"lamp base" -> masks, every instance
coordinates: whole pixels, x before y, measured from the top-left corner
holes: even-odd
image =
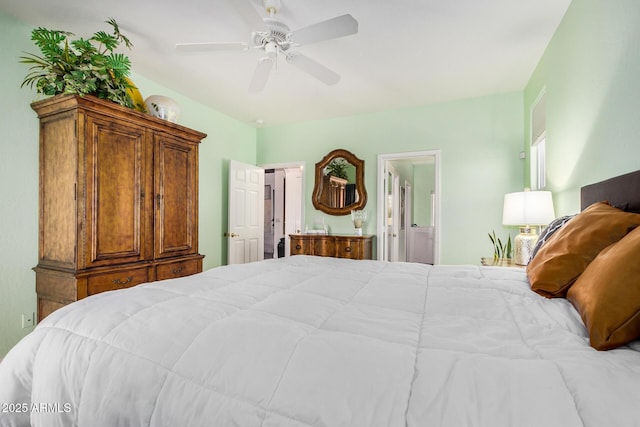
[[[538,239],[538,235],[529,227],[520,227],[520,233],[514,239],[514,260],[517,265],[527,265],[532,254]]]

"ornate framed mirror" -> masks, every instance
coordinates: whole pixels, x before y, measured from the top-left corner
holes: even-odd
[[[367,201],[367,195],[364,182],[364,162],[349,151],[342,149],[337,149],[327,154],[320,162],[316,163],[315,172],[315,182],[312,201],[315,208],[330,215],[347,215],[352,210],[363,209]]]

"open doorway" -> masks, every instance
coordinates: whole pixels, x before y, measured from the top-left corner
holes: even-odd
[[[290,249],[288,235],[301,233],[303,219],[303,173],[304,165],[300,163],[263,165],[265,171],[264,220],[264,259],[278,258],[290,255]]]
[[[304,214],[304,162],[255,166],[231,160],[229,168],[229,183],[228,224],[226,233],[228,252],[227,264],[245,263],[276,257],[280,254],[287,257],[290,253],[289,234],[300,233]],[[265,178],[267,169],[274,174],[278,172],[280,184],[276,184],[275,178],[265,186]],[[278,246],[284,237],[284,252]],[[268,237],[270,243],[264,244]]]
[[[390,261],[403,261],[433,264],[440,262],[440,150],[427,151],[404,153],[384,154],[378,155],[378,206],[377,247],[378,259]]]

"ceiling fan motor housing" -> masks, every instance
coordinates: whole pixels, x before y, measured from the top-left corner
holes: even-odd
[[[261,47],[265,49],[269,43],[273,43],[283,51],[288,50],[291,44],[289,37],[290,31],[289,27],[285,24],[279,21],[272,19],[264,19],[265,23],[269,31],[254,32],[252,33],[253,44],[257,47]]]

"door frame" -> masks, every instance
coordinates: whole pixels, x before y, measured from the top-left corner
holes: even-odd
[[[404,229],[400,232],[404,232],[404,260],[406,261],[408,257],[407,255],[409,252],[409,242],[411,233],[408,231],[411,227],[412,209],[412,184],[405,180],[404,185],[404,211],[400,211],[402,216],[401,220],[404,224]]]
[[[398,153],[379,154],[377,164],[377,252],[377,259],[382,260],[384,251],[386,227],[386,190],[385,186],[386,174],[386,165],[388,161],[401,160],[429,156],[434,157],[435,169],[435,211],[434,234],[434,264],[439,264],[441,256],[441,150],[426,150],[421,151]]]

